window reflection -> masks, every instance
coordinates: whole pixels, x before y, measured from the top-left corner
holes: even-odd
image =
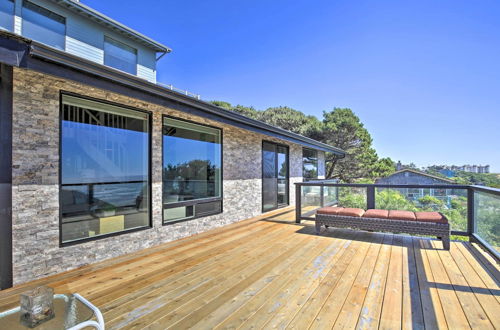
[[[22,17],[23,17],[22,30],[22,35],[53,47],[63,50],[65,49],[65,43],[66,23],[65,18],[45,8],[39,6],[27,0],[23,0]]]
[[[64,95],[63,100],[61,135],[61,175],[62,241],[66,242],[147,226],[149,221],[149,114]]]
[[[136,49],[135,49],[115,40],[105,36],[104,49],[104,64],[128,73],[136,75],[137,71],[137,53]]]
[[[318,177],[318,154],[316,150],[303,148],[303,178],[308,179],[317,179]]]
[[[221,133],[220,129],[205,126],[169,118],[164,118],[163,139],[163,201],[165,206],[164,217],[165,221],[195,217],[205,213],[212,208],[214,212],[220,212],[221,206],[219,201],[209,205],[201,205],[194,207],[179,206],[179,202],[202,200],[209,198],[221,198]]]
[[[13,31],[14,17],[14,4],[13,0],[7,0],[5,1],[0,1],[0,30],[3,29],[10,31]]]

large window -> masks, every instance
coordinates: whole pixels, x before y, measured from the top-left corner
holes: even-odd
[[[63,95],[61,122],[61,191],[60,200],[62,213],[61,226],[62,243],[66,243],[150,226],[150,156],[149,152],[150,140],[150,117],[148,113],[67,95]]]
[[[163,219],[165,223],[219,213],[222,211],[222,191],[221,166],[222,162],[221,143],[221,130],[219,129],[170,118],[164,116],[163,127]]]
[[[136,75],[137,71],[137,53],[136,49],[135,49],[115,40],[105,36],[104,47],[104,64],[128,73]]]
[[[64,50],[65,48],[65,37],[66,25],[65,18],[45,8],[39,6],[27,0],[23,0],[22,17],[23,17],[22,30],[22,35],[26,37],[40,42],[59,49]]]
[[[0,30],[5,29],[3,30],[13,31],[14,17],[14,4],[13,0],[3,0],[1,1],[0,2]]]
[[[318,177],[318,153],[316,150],[304,148],[303,151],[303,178],[306,179],[317,179]]]

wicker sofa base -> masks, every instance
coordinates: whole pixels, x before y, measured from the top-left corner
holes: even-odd
[[[346,228],[371,231],[377,231],[397,233],[404,233],[418,235],[424,235],[435,236],[441,239],[445,250],[450,250],[450,225],[447,223],[425,222],[401,220],[394,220],[375,218],[357,217],[321,214],[316,214],[315,220],[316,234],[320,234],[321,225],[327,227]]]

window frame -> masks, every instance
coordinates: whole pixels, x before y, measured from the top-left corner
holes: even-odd
[[[306,180],[317,180],[319,177],[319,154],[318,150],[310,148],[303,147],[302,150],[302,178]],[[305,170],[304,163],[304,152],[305,150],[312,151],[316,153],[316,177],[313,178],[305,177],[305,173],[304,168]]]
[[[49,16],[54,16],[60,19],[64,20],[64,39],[62,48],[62,51],[66,51],[67,23],[67,17],[66,17],[40,5],[30,0],[21,0],[21,21],[22,19],[21,28],[21,35],[27,38],[31,38],[25,36],[24,26],[25,27],[24,21],[25,19],[23,11],[25,8],[32,11],[36,11],[34,9],[26,7],[25,4],[26,3],[34,8],[41,10],[43,12],[37,11],[37,13],[44,16],[49,19],[57,21],[56,19]],[[41,41],[37,41],[55,49],[61,50],[57,47],[47,44]],[[14,17],[13,30],[15,27],[15,19]],[[47,11],[47,14],[42,13]],[[16,3],[13,4],[16,5]],[[15,17],[15,12],[14,15]]]
[[[126,43],[106,34],[104,34],[103,39],[103,64],[106,66],[122,72],[136,76],[137,76],[138,72],[138,68],[137,68],[139,60],[138,59],[139,55],[139,51],[138,48],[133,47]],[[133,49],[135,52],[135,69],[134,73],[131,73],[120,69],[115,67],[108,64],[106,64],[106,50],[105,52],[106,44],[106,39],[111,40],[111,41],[120,45],[120,44],[126,47]]]
[[[59,94],[59,145],[58,178],[59,214],[59,247],[71,246],[88,242],[131,233],[151,229],[153,228],[153,212],[152,177],[152,158],[153,114],[152,112],[110,101],[92,97],[67,91],[61,90]],[[148,116],[148,163],[148,190],[149,196],[148,205],[149,209],[148,216],[148,224],[144,226],[97,236],[94,236],[68,242],[63,242],[62,237],[62,215],[63,211],[62,204],[62,161],[62,132],[63,110],[64,105],[63,100],[64,95],[80,98],[86,100],[97,102],[147,114]]]
[[[161,130],[162,144],[161,151],[162,149],[161,157],[162,187],[161,202],[162,222],[162,226],[166,226],[182,222],[189,221],[209,216],[220,214],[224,213],[224,191],[223,186],[224,180],[223,171],[224,163],[223,140],[223,128],[203,123],[201,123],[191,120],[170,115],[163,114],[161,118]],[[220,174],[220,197],[212,197],[169,203],[169,208],[173,208],[193,205],[194,208],[198,204],[220,201],[220,211],[216,212],[207,213],[200,215],[196,215],[196,211],[192,217],[183,218],[167,221],[165,221],[164,216],[163,190],[164,174],[163,167],[164,169],[163,159],[165,151],[165,145],[163,137],[164,119],[167,118],[197,125],[220,130],[221,163]]]

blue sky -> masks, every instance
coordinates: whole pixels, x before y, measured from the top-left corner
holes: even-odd
[[[471,1],[382,1],[289,1],[279,0],[229,1],[152,1],[82,0],[86,4],[135,29],[171,47],[174,51],[158,62],[159,80],[202,95],[205,100],[221,100],[263,109],[273,106],[286,105],[321,118],[322,111],[338,107],[349,107],[359,116],[371,134],[379,155],[408,163],[413,162],[420,166],[432,164],[490,164],[495,172],[500,172],[500,153],[497,146],[500,137],[500,1],[487,0]]]

